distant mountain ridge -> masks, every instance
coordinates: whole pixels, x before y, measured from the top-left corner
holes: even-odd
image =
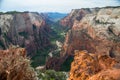
[[[51,19],[49,20],[55,22],[60,20],[66,16],[67,16],[67,13],[63,13],[55,12],[47,12],[45,13],[41,13],[48,18],[49,19]]]

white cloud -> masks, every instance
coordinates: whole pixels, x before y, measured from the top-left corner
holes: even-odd
[[[100,1],[96,0],[4,0],[1,5],[1,6],[0,10],[3,11],[8,11],[13,10],[24,11],[28,10],[26,11],[40,11],[38,12],[42,11],[42,12],[46,11],[48,12],[53,11],[64,12],[68,12],[72,9],[86,7],[94,7],[105,6],[120,5],[120,2],[115,2],[118,0],[98,0]]]

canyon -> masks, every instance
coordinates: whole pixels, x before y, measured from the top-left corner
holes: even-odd
[[[52,21],[48,13],[41,13],[41,14],[34,12],[23,12],[1,13],[0,16],[0,46],[1,52],[3,49],[7,49],[13,45],[15,45],[18,47],[22,47],[26,49],[26,55],[31,57],[34,63],[32,64],[35,67],[42,65],[44,65],[44,69],[47,70],[52,69],[52,70],[69,72],[70,70],[69,76],[69,80],[119,80],[120,78],[120,72],[119,74],[120,67],[119,62],[120,64],[120,6],[119,6],[114,7],[93,8],[89,8],[73,9],[66,17],[66,14],[59,18],[52,17]],[[113,76],[112,73],[116,73]],[[50,15],[52,15],[51,12]],[[20,54],[23,55],[25,54]]]
[[[70,30],[68,32],[66,36],[66,38],[63,47],[63,53],[62,51],[61,56],[68,55],[72,56],[74,52],[74,50],[86,50],[91,53],[100,54],[105,54],[110,55],[110,56],[118,59],[119,61],[120,53],[119,55],[120,49],[120,45],[119,47],[120,42],[120,38],[119,34],[120,32],[119,28],[120,24],[119,25],[120,17],[120,13],[119,15],[120,9],[119,7],[108,7],[104,8],[97,8],[89,9],[83,10],[85,9],[78,10],[80,11],[77,14],[76,12],[77,16],[82,10],[82,14],[83,12],[85,16],[80,20],[75,19],[80,17],[75,17],[74,23]],[[87,10],[91,13],[88,13],[86,14],[86,10]],[[78,11],[77,9],[73,11]],[[64,18],[62,22],[66,19]],[[72,14],[72,15],[76,15],[74,14]],[[67,22],[66,24],[68,24]]]
[[[44,54],[40,53],[43,52],[49,47],[51,48],[52,46],[50,40],[50,34],[52,30],[51,29],[48,24],[46,19],[48,18],[42,14],[40,14],[36,12],[16,12],[12,11],[14,12],[1,13],[0,16],[0,49],[5,50],[3,49],[8,49],[9,47],[14,46],[21,47],[26,49],[26,52],[27,56],[28,56],[33,60],[32,65],[36,67],[38,65],[43,65],[45,62],[46,55],[49,53],[42,53]],[[37,55],[40,54],[39,56]],[[42,58],[42,62],[41,60]],[[36,57],[37,56],[39,57]]]
[[[68,25],[71,29],[67,32],[64,44],[63,45],[63,49],[61,52],[61,57],[65,57],[66,55],[66,59],[72,56],[74,57],[74,60],[72,61],[69,80],[119,80],[120,78],[120,72],[119,74],[120,66],[119,67],[120,59],[120,35],[119,37],[120,31],[120,7],[107,7],[103,8],[81,9],[72,10],[72,12],[66,17],[62,20],[61,21],[62,25],[64,26]],[[82,50],[86,50],[88,51],[83,51],[82,53]],[[75,50],[79,50],[80,51],[75,51]]]
[[[120,32],[119,25],[120,27],[119,21],[120,23],[120,7],[105,7],[101,8],[87,8],[77,9],[73,9],[69,15],[62,19],[61,18],[60,24],[64,26],[62,27],[69,27],[69,29],[67,33],[66,32],[65,40],[63,44],[62,49],[60,53],[60,57],[58,58],[51,58],[51,61],[50,58],[46,64],[47,69],[49,66],[51,70],[52,69],[58,70],[58,67],[60,71],[63,67],[69,71],[70,65],[73,60],[74,56],[74,51],[77,50],[81,50],[79,51],[86,50],[90,53],[92,53],[100,55],[107,55],[111,57],[111,58],[115,58],[119,63],[120,59],[120,35],[119,37]],[[56,59],[57,61],[57,62],[55,61]],[[64,65],[65,64],[67,65]]]

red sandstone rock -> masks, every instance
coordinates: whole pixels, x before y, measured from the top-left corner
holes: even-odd
[[[74,61],[72,62],[71,67],[69,80],[119,80],[120,78],[120,66],[119,68],[113,67],[118,64],[119,64],[116,60],[112,58],[107,55],[99,55],[91,53],[89,53],[86,51],[75,51]]]
[[[119,10],[120,12],[120,7],[109,7],[105,8],[98,8],[86,9],[82,9],[72,10],[72,12],[66,17],[62,20],[61,19],[61,23],[62,25],[71,27],[71,28],[68,32],[66,36],[65,41],[63,46],[63,50],[62,50],[57,64],[62,65],[69,57],[70,56],[74,56],[74,51],[77,50],[86,50],[90,53],[94,53],[99,55],[108,55],[113,58],[114,58],[118,61],[120,61],[120,39],[119,35],[120,31],[120,17]],[[103,68],[107,68],[105,66],[108,64],[104,65],[101,64]],[[61,61],[59,61],[59,60],[63,60]],[[54,61],[51,62],[54,63]],[[50,63],[50,60],[49,61]]]
[[[70,55],[74,55],[74,50],[86,50],[91,53],[102,54],[106,54],[111,56],[112,57],[117,58],[115,59],[120,60],[120,39],[119,35],[120,29],[119,30],[120,23],[119,25],[120,19],[119,15],[120,17],[119,10],[120,12],[120,7],[113,8],[108,8],[110,7],[106,8],[102,8],[95,11],[90,12],[92,13],[87,13],[81,20],[76,22],[75,20],[71,21],[75,24],[72,27],[71,31],[70,29],[66,36],[65,42],[63,46],[63,51],[61,52],[61,56]],[[74,10],[75,12],[74,16],[75,15],[79,15],[76,12],[76,11],[79,12],[82,10]],[[108,11],[112,13],[108,14]],[[117,17],[117,18],[115,17],[116,15]],[[73,11],[72,13],[74,13]]]
[[[90,13],[94,11],[95,13],[96,11],[96,9],[93,10],[88,8],[89,9],[83,9],[85,8],[81,9],[73,9],[70,14],[61,20],[60,23],[61,25],[69,27],[72,27],[75,21],[80,21],[85,15]]]

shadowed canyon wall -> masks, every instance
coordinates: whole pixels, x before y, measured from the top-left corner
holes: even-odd
[[[10,12],[12,13],[8,13],[0,14],[0,48],[3,49],[7,49],[11,44],[15,45],[19,45],[21,47],[25,47],[27,51],[28,55],[32,55],[38,51],[39,50],[41,50],[45,48],[46,47],[50,46],[49,37],[49,35],[50,29],[45,20],[44,16],[41,15],[37,13],[33,12]]]

